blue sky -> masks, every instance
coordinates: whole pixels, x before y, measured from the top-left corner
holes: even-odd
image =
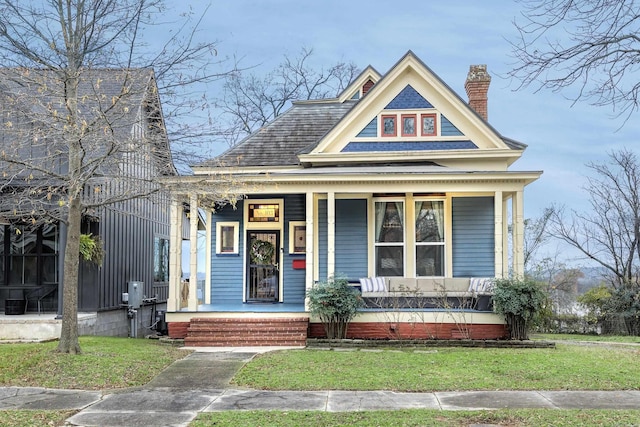
[[[295,56],[303,47],[312,48],[314,66],[330,65],[340,61],[353,62],[361,68],[371,65],[383,75],[410,49],[465,100],[464,82],[470,64],[487,64],[492,80],[489,92],[489,122],[502,134],[527,144],[528,148],[521,159],[511,167],[515,170],[544,170],[541,180],[527,187],[525,195],[525,215],[529,218],[538,216],[543,208],[553,203],[562,203],[579,210],[588,209],[586,194],[581,188],[588,170],[584,163],[604,161],[607,152],[627,146],[633,148],[639,127],[632,118],[625,124],[606,107],[593,107],[580,103],[573,106],[567,95],[543,91],[536,93],[531,89],[515,91],[517,84],[503,78],[513,65],[509,41],[518,34],[512,22],[521,13],[521,5],[509,0],[482,2],[475,0],[460,0],[445,2],[419,1],[343,1],[329,0],[319,1],[285,0],[256,1],[246,0],[225,1],[213,0],[204,20],[200,37],[218,40],[218,57],[238,57],[244,66],[259,65],[257,71],[271,69],[281,62],[285,54]],[[202,10],[209,1],[192,1],[195,10]]]

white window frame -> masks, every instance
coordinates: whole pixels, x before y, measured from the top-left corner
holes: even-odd
[[[429,201],[432,202],[442,202],[443,216],[443,228],[444,238],[442,242],[419,242],[414,240],[413,257],[413,261],[415,268],[415,277],[446,277],[447,273],[447,258],[448,228],[447,217],[448,219],[447,210],[447,199],[440,197],[436,198],[422,197],[418,197],[413,200],[415,206],[419,202]],[[419,276],[417,269],[417,251],[419,246],[443,246],[442,275],[430,276]],[[417,209],[414,207],[413,212],[412,225],[413,231],[415,234],[416,224],[416,220],[418,213]]]
[[[397,247],[402,246],[403,262],[402,269],[403,275],[398,277],[402,277],[406,275],[407,269],[407,231],[408,223],[407,225],[406,198],[389,198],[384,197],[380,198],[372,198],[373,210],[373,238],[372,240],[374,245],[373,256],[373,264],[374,274],[377,274],[377,247]],[[376,218],[376,205],[378,202],[383,203],[387,203],[391,202],[396,203],[402,203],[403,207],[403,237],[402,242],[377,242],[376,229],[375,230]]]
[[[289,241],[289,254],[306,254],[306,229],[305,232],[305,250],[301,251],[295,251],[295,237],[294,235],[296,227],[301,227],[301,226],[306,228],[306,221],[289,221],[289,233],[288,237]]]
[[[239,221],[227,221],[225,222],[216,222],[216,254],[226,255],[229,254],[239,254]],[[233,227],[233,252],[222,252],[222,227]]]

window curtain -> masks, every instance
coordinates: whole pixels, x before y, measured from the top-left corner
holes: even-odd
[[[381,236],[381,232],[384,221],[386,206],[386,202],[375,202],[375,234],[376,242],[380,242]]]

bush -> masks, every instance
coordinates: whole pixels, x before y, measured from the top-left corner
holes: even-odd
[[[493,299],[494,303],[494,310],[499,314],[504,315],[508,326],[510,339],[519,340],[524,340],[528,339],[528,332],[538,317],[544,310],[547,304],[547,296],[541,286],[531,279],[522,279],[510,278],[508,279],[496,279],[495,282]]]
[[[308,291],[309,303],[309,307],[311,314],[318,317],[323,324],[328,339],[344,339],[346,336],[348,324],[355,316],[358,310],[363,304],[359,291],[348,283],[347,279],[339,277],[329,279],[325,282],[320,282]]]

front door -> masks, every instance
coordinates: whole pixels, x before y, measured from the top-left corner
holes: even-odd
[[[280,231],[264,231],[247,231],[247,252],[246,257],[248,265],[247,272],[247,282],[246,297],[247,302],[279,302],[279,296],[280,276],[279,272],[280,244],[279,238],[280,236]]]

